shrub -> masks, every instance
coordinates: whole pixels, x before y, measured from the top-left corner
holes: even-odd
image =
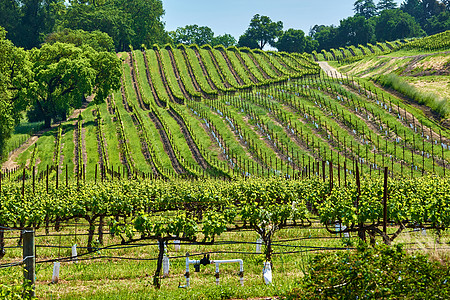
[[[415,253],[413,255],[407,254],[399,247],[389,247],[383,245],[375,248],[361,247],[356,251],[350,251],[320,254],[313,258],[309,269],[299,287],[293,290],[287,295],[287,299],[414,299],[450,299],[450,275],[448,266],[444,266],[437,262],[428,260],[424,255]]]

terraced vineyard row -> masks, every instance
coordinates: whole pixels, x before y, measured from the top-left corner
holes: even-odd
[[[328,51],[323,49],[319,53],[313,50],[312,55],[315,61],[342,61],[346,62],[358,60],[362,59],[364,57],[372,55],[381,55],[386,54],[404,47],[408,47],[409,42],[404,40],[400,40],[402,41],[386,42],[382,43],[378,42],[375,44],[360,45],[354,46],[341,47],[338,49],[333,49],[333,48]]]
[[[68,177],[105,179],[125,177],[160,178],[191,178],[214,177],[225,178],[280,175],[290,178],[323,173],[325,166],[318,163],[322,161],[338,176],[354,175],[358,163],[364,176],[379,175],[383,166],[388,166],[392,175],[417,176],[428,174],[445,175],[450,167],[449,132],[421,114],[414,108],[370,83],[349,78],[333,78],[321,72],[319,66],[305,55],[256,51],[245,48],[177,47],[155,48],[122,54],[123,62],[122,88],[109,97],[105,104],[88,106],[76,121],[69,121],[40,138],[37,143],[19,157],[21,167],[12,178],[21,178],[26,168],[26,178],[31,178],[33,166],[38,178],[55,177],[62,181]]]

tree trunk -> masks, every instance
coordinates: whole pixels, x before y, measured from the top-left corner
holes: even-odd
[[[362,241],[366,241],[366,237],[365,228],[364,230],[361,226],[358,231],[358,236]]]
[[[271,258],[273,250],[272,251],[271,240],[271,234],[267,234],[269,235],[262,236],[263,242],[264,240],[265,248],[265,255],[266,261],[270,262],[271,263],[271,267],[273,268]]]
[[[44,127],[46,128],[50,128],[51,126],[51,118],[50,116],[46,116],[45,118],[44,116],[44,123],[45,121]]]
[[[88,238],[87,248],[88,252],[93,252],[92,244],[93,238],[95,232],[95,228],[94,219],[93,219],[89,221],[89,225]]]

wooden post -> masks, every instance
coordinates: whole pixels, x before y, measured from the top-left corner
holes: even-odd
[[[324,183],[326,179],[325,169],[326,171],[325,166],[326,163],[323,159],[322,164],[322,178]]]
[[[35,297],[35,233],[32,228],[28,228],[23,231],[23,258],[25,267],[24,270],[24,274],[25,284],[31,286],[31,290],[29,292],[30,297]]]
[[[357,188],[357,196],[355,208],[356,206],[357,210],[359,205],[360,189],[360,175],[359,170],[358,163],[356,160],[355,165],[356,182]]]
[[[338,162],[338,168],[337,172],[338,170],[337,176],[338,174],[338,184],[340,188],[341,185],[341,176],[340,172],[341,168],[340,164]]]
[[[25,179],[26,171],[25,167],[24,167],[22,179],[22,198],[24,197],[25,189]]]
[[[98,166],[96,163],[95,168],[95,184],[97,181],[97,170]]]
[[[2,193],[2,178],[3,174],[0,168],[0,196]]]
[[[333,164],[330,160],[329,167],[329,178],[330,192],[330,194],[333,188]]]
[[[33,166],[32,171],[32,185],[33,195],[35,192],[35,166]]]
[[[56,189],[58,189],[59,183],[59,166],[57,166],[56,169]]]
[[[48,195],[48,191],[49,177],[49,168],[47,164],[46,175],[46,191]]]
[[[384,170],[384,183],[383,202],[383,231],[386,235],[387,229],[387,189],[388,171],[388,167],[385,167]]]

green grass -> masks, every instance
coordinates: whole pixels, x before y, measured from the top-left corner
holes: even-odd
[[[82,128],[84,129],[84,142],[83,142],[85,149],[82,153],[86,153],[86,176],[93,178],[95,174],[95,167],[99,162],[99,156],[98,149],[99,149],[97,137],[97,131],[94,120],[95,118],[92,112],[94,105],[90,105],[82,114],[83,120]]]
[[[391,88],[401,93],[411,99],[415,101],[419,104],[427,106],[440,115],[440,117],[445,118],[450,115],[450,108],[449,99],[439,97],[438,95],[429,92],[427,93],[421,91],[416,88],[408,83],[398,76],[394,74],[390,74],[385,76],[381,76],[377,79],[382,85],[386,87]]]
[[[67,169],[68,177],[73,178],[75,172],[74,155],[75,148],[74,141],[74,130],[76,125],[73,125],[74,121],[71,121],[63,124],[63,128],[64,134],[61,141],[62,147],[62,154],[63,158],[62,165],[62,170],[61,179],[65,181],[66,173],[66,167]]]
[[[286,253],[316,246],[345,248],[347,242],[327,232],[324,227],[314,224],[312,228],[288,228],[277,232],[274,237],[273,273],[273,285],[264,285],[262,277],[262,269],[264,258],[261,254],[254,254],[257,235],[254,231],[227,232],[217,238],[215,242],[226,241],[248,242],[248,244],[182,245],[180,251],[176,252],[171,242],[168,246],[168,255],[180,257],[170,260],[170,276],[161,280],[162,285],[159,291],[152,286],[152,279],[156,266],[155,261],[122,260],[117,258],[107,258],[82,261],[77,263],[61,261],[60,280],[57,284],[51,284],[53,263],[39,263],[36,267],[36,294],[39,299],[242,299],[283,295],[299,286],[305,273],[309,270],[312,259],[316,256],[316,252],[310,251],[295,253]],[[71,246],[76,243],[79,256],[85,254],[86,236],[82,234],[87,232],[88,227],[86,222],[80,220],[76,225],[63,223],[62,231],[57,232],[50,228],[50,236],[46,236],[43,228],[37,230],[36,239],[37,262],[52,259],[71,256]],[[199,253],[208,251],[243,252],[248,254],[228,253],[212,254],[211,259],[233,259],[240,258],[244,260],[244,287],[239,286],[238,264],[220,264],[220,285],[216,286],[214,277],[215,269],[214,265],[202,266],[198,274],[190,265],[191,285],[190,289],[182,289],[177,286],[185,284],[185,253]],[[430,232],[424,237],[420,232],[402,233],[393,243],[415,243],[406,247],[417,247],[431,257],[440,257],[445,260],[446,255],[445,250],[440,251],[426,250],[436,247],[434,234]],[[108,256],[134,258],[156,258],[158,247],[149,241],[152,245],[141,247],[114,249],[104,249],[82,258],[91,258],[100,256]],[[7,284],[21,281],[23,274],[21,267],[0,269],[0,282]],[[3,261],[8,262],[20,260],[22,256],[21,248],[8,248]],[[6,234],[7,239],[6,246],[16,246],[18,233],[13,231]],[[104,245],[120,245],[120,239],[104,235]],[[449,240],[449,233],[444,233],[441,240],[444,246]],[[357,238],[353,236],[349,244],[356,244]],[[62,249],[41,246],[66,246]],[[388,231],[392,232],[396,229],[388,227]],[[294,247],[284,247],[276,245],[288,245]],[[322,237],[334,237],[326,240]],[[319,221],[313,217],[314,222]]]

